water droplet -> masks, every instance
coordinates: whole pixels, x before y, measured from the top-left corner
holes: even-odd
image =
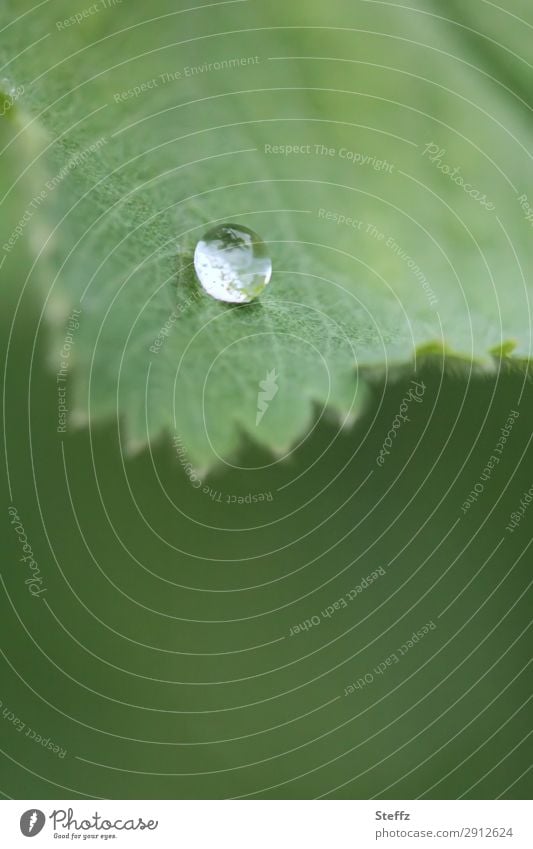
[[[194,266],[200,283],[204,290],[215,299],[230,303],[248,303],[257,297],[269,283],[272,271],[272,264],[264,241],[253,231],[243,226],[229,223],[217,226],[208,231],[196,245],[194,256]]]
[[[4,95],[9,96],[13,96],[16,90],[15,87],[10,80],[4,77],[0,79],[0,90]]]

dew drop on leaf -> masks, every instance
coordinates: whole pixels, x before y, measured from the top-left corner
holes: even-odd
[[[10,80],[5,77],[0,78],[0,89],[6,94],[12,93],[15,89],[13,85]]]
[[[196,245],[194,256],[194,267],[201,286],[212,298],[229,303],[247,303],[259,296],[271,280],[272,264],[265,243],[254,231],[243,226],[227,223],[215,227],[206,232]]]

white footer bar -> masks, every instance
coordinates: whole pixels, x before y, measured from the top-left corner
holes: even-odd
[[[240,801],[175,801],[141,800],[107,801],[11,801],[0,801],[0,845],[8,847],[27,846],[42,847],[68,845],[131,847],[182,847],[186,849],[310,849],[365,849],[371,847],[404,847],[419,849],[454,846],[520,849],[533,849],[533,826],[530,803],[526,801],[322,801],[258,800]],[[35,843],[28,844],[29,838],[35,838]]]

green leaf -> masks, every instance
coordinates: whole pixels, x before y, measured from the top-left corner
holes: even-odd
[[[370,377],[415,362],[417,354],[456,358],[465,367],[495,369],[500,355],[522,362],[530,357],[530,281],[533,205],[530,144],[531,111],[520,87],[529,85],[530,22],[518,20],[529,12],[516,0],[505,13],[506,29],[477,2],[464,23],[454,5],[338,1],[297,4],[240,0],[191,7],[155,0],[148,5],[106,0],[76,11],[66,0],[37,4],[15,1],[3,4],[1,54],[7,79],[24,90],[3,121],[2,194],[19,198],[19,208],[33,213],[8,254],[29,248],[37,258],[27,285],[45,292],[52,368],[69,374],[67,406],[78,422],[120,416],[126,445],[133,448],[170,431],[194,467],[234,455],[244,434],[275,452],[284,452],[311,429],[316,418],[331,413],[346,424],[360,414]],[[257,303],[236,308],[215,302],[198,290],[192,267],[193,244],[214,222],[235,221],[256,230],[272,250],[274,273],[269,289]],[[261,380],[275,371],[278,390],[256,425]],[[4,247],[19,222],[15,217],[2,229]],[[510,44],[508,51],[494,44],[496,35]]]

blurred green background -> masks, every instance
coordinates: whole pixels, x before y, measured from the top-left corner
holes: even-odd
[[[338,435],[335,424],[322,424],[290,460],[254,473],[254,486],[274,497],[268,504],[224,504],[225,494],[247,495],[251,473],[237,470],[205,479],[221,502],[193,489],[167,441],[124,461],[114,426],[83,430],[61,441],[55,431],[54,382],[34,362],[29,420],[25,382],[11,375],[7,441],[13,498],[45,579],[47,594],[33,599],[24,584],[15,534],[7,527],[7,556],[2,573],[2,702],[28,726],[68,751],[63,759],[45,750],[8,722],[2,721],[2,792],[13,797],[211,798],[241,796],[308,798],[326,794],[334,798],[457,798],[526,798],[531,790],[527,738],[531,718],[528,667],[531,561],[531,522],[528,514],[512,534],[505,527],[531,482],[532,387],[516,374],[466,381],[429,367],[416,377],[427,385],[423,402],[410,412],[382,469],[376,466],[376,457],[409,384],[402,381],[375,395],[375,408],[350,431]],[[499,464],[476,504],[464,515],[460,507],[480,477],[512,409],[521,412]],[[317,615],[379,567],[386,571],[349,604],[307,631],[290,636],[291,627]],[[411,635],[432,620],[438,626],[370,684],[346,696],[344,690],[398,650]],[[15,341],[21,376],[28,373],[32,340],[22,332]],[[240,459],[243,466],[269,464],[272,459],[249,446]]]

